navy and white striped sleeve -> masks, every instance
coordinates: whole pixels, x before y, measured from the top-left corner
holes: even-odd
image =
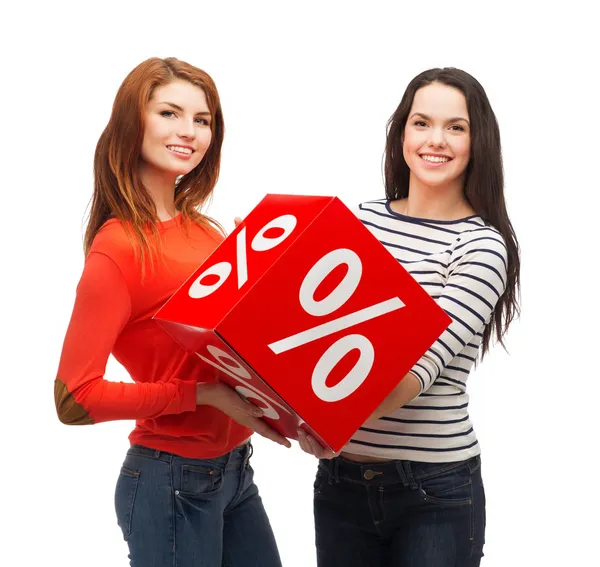
[[[507,278],[507,251],[502,236],[492,228],[484,227],[461,235],[452,248],[448,270],[448,277],[441,294],[436,300],[438,304],[452,318],[452,322],[440,337],[414,366],[411,372],[419,378],[423,392],[430,388],[451,360],[469,344],[475,335],[482,334],[491,317],[498,300],[505,290]]]

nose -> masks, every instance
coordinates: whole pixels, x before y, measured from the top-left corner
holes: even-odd
[[[433,128],[430,130],[429,145],[433,147],[445,147],[446,143],[445,136],[445,131],[441,128]]]
[[[195,131],[193,119],[191,120],[181,119],[178,124],[178,133],[179,137],[186,139],[195,139]]]

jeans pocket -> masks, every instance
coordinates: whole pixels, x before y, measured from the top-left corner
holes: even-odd
[[[131,528],[136,494],[139,480],[140,472],[123,466],[118,477],[115,493],[115,507],[118,525],[121,528],[124,539],[127,540],[131,533]]]
[[[216,466],[206,465],[189,465],[185,464],[181,466],[181,473],[180,488],[176,492],[177,496],[194,497],[198,498],[216,493],[222,488],[223,482],[223,472],[221,468]]]
[[[457,506],[470,505],[472,502],[472,486],[469,466],[465,464],[450,469],[442,467],[439,472],[435,472],[420,481],[419,486],[421,495],[424,501],[427,502],[450,506]]]

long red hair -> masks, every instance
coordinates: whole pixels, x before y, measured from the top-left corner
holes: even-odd
[[[110,218],[116,218],[122,223],[132,240],[137,242],[143,272],[147,258],[153,264],[153,253],[156,249],[152,241],[158,242],[158,232],[155,224],[158,220],[155,204],[143,185],[138,175],[144,132],[144,117],[147,106],[156,88],[178,80],[185,80],[203,89],[212,116],[211,125],[212,136],[210,145],[203,159],[195,169],[178,179],[175,188],[175,205],[186,225],[192,222],[208,228],[214,227],[222,232],[220,225],[200,212],[200,208],[210,198],[219,176],[221,152],[224,133],[224,125],[220,100],[214,81],[206,72],[176,58],[152,58],[143,62],[131,71],[121,85],[116,95],[110,119],[97,144],[94,159],[94,189],[84,241],[84,252],[88,254],[95,236],[103,224]]]

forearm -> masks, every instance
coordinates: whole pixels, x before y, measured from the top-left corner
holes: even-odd
[[[57,413],[61,422],[70,425],[90,424],[108,421],[156,418],[162,415],[174,414],[195,410],[196,383],[174,379],[168,382],[137,384],[107,381],[101,377],[85,382],[71,391],[68,384],[58,378],[55,382],[55,401]]]
[[[369,420],[376,419],[390,414],[407,404],[421,393],[421,384],[418,378],[413,374],[409,372],[384,400],[370,417]]]
[[[207,383],[200,382],[196,384],[196,402],[197,406],[211,406],[221,410],[227,410],[227,407],[232,405],[238,408],[243,408],[244,412],[255,417],[261,417],[265,414],[261,409],[243,398],[231,387],[221,382]]]

